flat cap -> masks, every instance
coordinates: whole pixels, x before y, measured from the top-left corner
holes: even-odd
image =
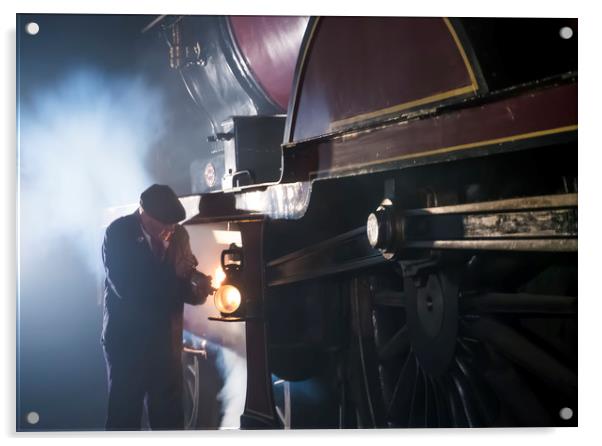
[[[141,193],[140,199],[140,205],[149,215],[163,223],[168,224],[178,223],[186,218],[186,212],[175,193],[169,186],[165,185],[154,184]]]

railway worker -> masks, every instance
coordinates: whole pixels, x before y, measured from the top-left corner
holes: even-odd
[[[197,262],[191,251],[188,234],[184,227],[177,224],[185,218],[185,210],[172,189],[164,185],[153,185],[141,194],[139,210],[112,222],[106,230],[102,251],[106,275],[105,286],[102,342],[107,366],[109,392],[106,430],[140,430],[144,400],[147,408],[150,426],[153,430],[182,429],[184,425],[181,353],[183,326],[182,319],[183,303],[202,304],[211,290],[211,278],[196,271]]]

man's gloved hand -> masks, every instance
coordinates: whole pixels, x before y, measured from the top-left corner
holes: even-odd
[[[213,293],[216,290],[211,286],[212,281],[212,277],[195,270],[192,275],[191,279],[192,287],[193,288],[192,292],[197,302],[202,303],[206,300],[207,296]]]

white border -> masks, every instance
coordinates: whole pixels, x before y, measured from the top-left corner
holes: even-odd
[[[599,261],[601,249],[599,241],[601,174],[602,164],[598,155],[602,149],[600,141],[600,57],[600,20],[592,2],[564,1],[528,2],[524,0],[504,0],[492,6],[492,2],[446,1],[408,1],[330,2],[322,0],[303,0],[296,2],[254,0],[246,1],[208,0],[166,1],[149,0],[144,2],[110,1],[64,1],[22,0],[2,3],[0,18],[3,24],[2,93],[3,103],[0,119],[4,141],[2,153],[2,212],[0,283],[4,284],[2,334],[4,365],[0,367],[3,402],[0,406],[1,433],[11,441],[16,437],[36,438],[48,444],[85,441],[104,445],[108,439],[143,437],[145,442],[164,443],[166,437],[178,437],[176,441],[197,444],[209,441],[263,444],[272,443],[303,444],[324,437],[338,437],[346,443],[361,444],[375,441],[383,443],[390,440],[408,443],[473,444],[504,445],[529,442],[558,445],[595,443],[600,437],[600,372],[600,346],[602,321]],[[15,118],[15,16],[16,12],[89,13],[181,13],[185,14],[392,15],[502,16],[579,17],[580,68],[579,123],[579,157],[580,215],[581,219],[579,268],[580,284],[579,334],[580,338],[579,366],[580,429],[539,429],[455,431],[349,431],[342,433],[330,431],[182,433],[146,433],[128,435],[87,433],[37,434],[14,434],[15,332],[15,278],[16,274],[15,215],[16,197]]]

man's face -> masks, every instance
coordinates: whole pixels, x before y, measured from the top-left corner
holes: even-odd
[[[176,224],[166,224],[159,221],[154,218],[146,212],[142,212],[141,215],[143,224],[145,229],[151,237],[165,241],[169,241],[173,235],[175,231]]]

